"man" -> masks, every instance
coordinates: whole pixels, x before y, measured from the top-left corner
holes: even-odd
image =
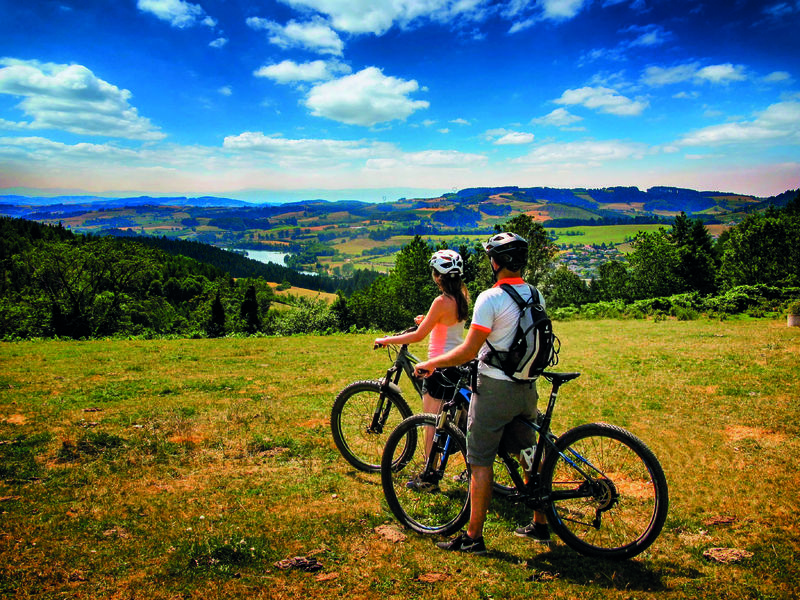
[[[520,274],[527,262],[528,242],[514,233],[500,233],[490,238],[483,246],[490,260],[496,283],[493,287],[481,293],[475,301],[472,323],[464,342],[447,353],[417,364],[416,371],[418,375],[427,376],[436,368],[460,365],[478,356],[479,361],[477,390],[470,403],[467,431],[467,460],[471,469],[470,487],[471,503],[470,520],[466,531],[450,541],[436,544],[443,549],[484,555],[486,549],[483,537],[483,528],[491,497],[494,460],[506,425],[519,415],[534,418],[537,413],[538,394],[534,382],[519,383],[506,376],[501,369],[490,365],[491,353],[487,340],[496,351],[507,351],[514,337],[519,317],[519,308],[509,294],[499,287],[501,283],[511,284],[524,300],[530,298],[531,290]],[[515,534],[542,542],[549,542],[549,533],[544,514],[537,511],[531,524],[517,529]]]

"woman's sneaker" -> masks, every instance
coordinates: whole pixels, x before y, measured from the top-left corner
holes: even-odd
[[[539,543],[549,544],[551,542],[548,524],[530,523],[529,525],[517,528],[514,532],[516,536],[527,538]]]
[[[487,552],[483,537],[472,540],[465,531],[458,536],[447,542],[439,542],[436,544],[439,548],[451,551],[457,551],[479,555],[483,555]]]

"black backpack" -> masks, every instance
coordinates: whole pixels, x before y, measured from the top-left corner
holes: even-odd
[[[510,284],[501,284],[500,287],[511,296],[520,309],[520,317],[513,341],[508,351],[498,351],[487,341],[490,351],[481,361],[498,368],[514,380],[523,382],[536,380],[547,367],[557,364],[560,345],[558,338],[553,334],[552,324],[545,311],[540,294],[536,288],[529,285],[532,294],[529,300],[524,300]]]

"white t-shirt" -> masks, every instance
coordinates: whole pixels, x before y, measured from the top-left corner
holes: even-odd
[[[491,288],[479,294],[475,302],[472,319],[471,328],[476,328],[490,333],[487,340],[498,351],[507,351],[513,341],[519,319],[520,311],[512,297],[499,286],[503,283],[511,284],[524,300],[530,299],[531,294],[529,285],[522,278],[510,278],[499,281]],[[496,379],[511,381],[500,369],[486,364],[482,361],[491,350],[485,342],[478,354],[480,374]],[[539,293],[541,303],[544,307],[544,297]]]

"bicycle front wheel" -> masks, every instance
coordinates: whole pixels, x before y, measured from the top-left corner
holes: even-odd
[[[413,413],[404,398],[398,394],[389,390],[384,391],[379,380],[353,382],[340,392],[334,402],[331,414],[331,430],[334,441],[342,456],[353,466],[361,471],[376,473],[380,471],[380,464],[384,444],[390,432],[404,419]]]
[[[427,461],[426,441],[431,439],[435,430],[436,414],[418,414],[406,419],[389,435],[384,450],[381,468],[382,485],[387,503],[392,512],[401,523],[419,533],[449,535],[459,530],[469,519],[470,498],[469,493],[469,472],[466,460],[466,443],[460,430],[448,423],[440,434],[433,440],[430,452],[433,460]]]
[[[599,558],[626,559],[639,554],[652,544],[659,534],[666,519],[668,507],[668,491],[666,479],[658,460],[649,448],[633,434],[619,427],[603,423],[594,423],[575,427],[556,440],[557,452],[548,451],[541,474],[549,504],[547,516],[552,529],[568,546],[585,555]]]

